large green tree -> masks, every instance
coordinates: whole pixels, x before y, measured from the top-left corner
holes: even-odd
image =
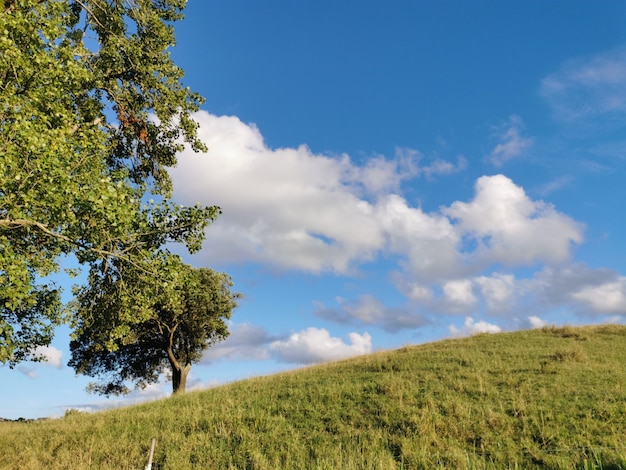
[[[177,153],[187,144],[196,151],[206,150],[197,137],[191,113],[199,109],[202,99],[180,83],[184,72],[171,61],[168,49],[174,45],[173,22],[180,19],[186,0],[0,0],[0,363],[13,364],[32,357],[37,346],[50,344],[54,327],[63,320],[60,290],[45,278],[60,268],[60,260],[68,256],[89,267],[91,273],[108,274],[126,264],[147,270],[152,268],[144,261],[169,242],[184,243],[191,252],[200,248],[206,226],[218,215],[218,207],[181,207],[170,201],[172,186],[166,168],[175,165]],[[133,301],[140,310],[144,299],[139,296]]]
[[[228,275],[205,268],[192,268],[182,262],[178,256],[161,253],[151,259],[150,269],[113,261],[120,266],[111,273],[92,271],[89,285],[77,290],[74,305],[77,323],[71,347],[72,357],[69,363],[78,373],[98,378],[98,382],[91,384],[89,390],[106,395],[128,393],[127,383],[132,382],[139,388],[155,382],[166,369],[171,372],[173,393],[184,392],[188,374],[192,364],[200,360],[202,352],[211,345],[226,338],[229,334],[226,322],[230,317],[239,295],[231,292],[232,281]],[[156,278],[146,273],[159,270],[161,276]]]

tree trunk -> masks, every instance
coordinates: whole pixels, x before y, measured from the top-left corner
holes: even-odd
[[[179,364],[176,365],[172,364],[172,378],[173,394],[184,393],[186,389],[186,383],[188,374],[192,364],[186,364],[182,366]]]

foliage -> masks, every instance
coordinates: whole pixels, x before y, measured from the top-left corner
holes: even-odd
[[[113,260],[139,264],[169,241],[184,243],[191,251],[199,249],[207,225],[219,214],[218,207],[180,207],[169,201],[172,188],[166,168],[176,164],[176,154],[186,143],[198,152],[206,149],[198,139],[191,115],[203,100],[181,84],[182,70],[172,63],[168,50],[175,43],[172,23],[181,18],[185,0],[6,0],[0,3],[0,206],[0,363],[14,364],[30,357],[37,346],[50,344],[54,326],[63,321],[59,288],[43,279],[59,269],[59,259],[64,255],[73,256],[81,263],[104,272]]]
[[[218,468],[229,469],[338,469],[514,469],[626,469],[626,452],[623,435],[626,418],[626,326],[598,326],[581,328],[534,330],[457,339],[387,351],[273,376],[262,377],[119,410],[31,423],[0,423],[0,450],[5,468],[131,469],[144,466],[152,438],[156,438],[155,467],[162,469]],[[555,352],[580,349],[586,356],[580,360],[560,361]]]
[[[140,388],[155,382],[168,366],[172,374],[173,392],[185,391],[186,378],[192,363],[200,360],[202,351],[212,344],[226,338],[229,333],[225,322],[230,316],[239,295],[231,293],[232,281],[228,275],[205,268],[194,269],[182,263],[177,256],[161,255],[152,259],[152,267],[139,267],[114,261],[119,266],[111,272],[92,271],[89,285],[77,290],[75,305],[77,324],[71,345],[72,357],[69,364],[79,373],[102,378],[101,383],[91,385],[90,390],[106,395],[129,392],[125,382],[132,381]],[[160,277],[155,278],[148,273],[160,272]]]

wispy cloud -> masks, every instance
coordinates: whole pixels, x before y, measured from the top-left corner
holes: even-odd
[[[540,196],[545,197],[568,186],[574,181],[574,177],[570,175],[564,175],[556,178],[536,188],[534,192]]]
[[[395,333],[402,330],[415,329],[428,323],[428,319],[421,313],[409,307],[390,307],[371,295],[367,294],[359,296],[356,300],[348,300],[341,298],[336,298],[337,306],[327,306],[320,302],[316,303],[316,309],[314,313],[317,317],[340,324],[368,325],[379,327],[388,332]]]
[[[29,367],[24,365],[20,365],[17,369],[18,371],[27,377],[31,379],[35,379],[37,376],[37,372],[35,368],[33,367]]]
[[[215,361],[223,359],[238,360],[260,360],[269,359],[269,354],[267,348],[269,344],[281,338],[271,335],[261,327],[247,323],[232,325],[230,328],[230,334],[225,340],[210,347],[203,353],[202,363],[209,364]]]
[[[487,158],[490,163],[497,167],[501,167],[506,162],[514,158],[522,155],[532,146],[533,142],[532,138],[522,136],[523,124],[522,119],[516,115],[511,115],[507,123],[496,127],[494,134],[498,141],[497,145],[493,149],[490,153]]]
[[[556,118],[565,123],[591,123],[600,119],[605,125],[625,126],[626,113],[626,47],[622,47],[588,58],[571,61],[562,66],[560,70],[544,78],[541,83],[540,92],[550,105]]]

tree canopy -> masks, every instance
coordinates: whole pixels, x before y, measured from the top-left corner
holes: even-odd
[[[72,356],[69,364],[79,373],[98,378],[99,382],[91,384],[90,390],[107,395],[129,392],[126,382],[132,382],[139,388],[158,381],[159,375],[169,368],[172,377],[173,393],[185,391],[187,375],[192,364],[200,360],[202,352],[211,345],[226,338],[229,333],[225,320],[229,319],[239,294],[231,293],[232,280],[228,275],[205,268],[191,268],[174,255],[160,254],[151,260],[153,270],[157,270],[162,274],[158,279],[146,274],[149,270],[121,262],[113,275],[96,270],[91,273],[89,285],[77,290],[74,306],[77,322],[71,346]],[[137,297],[143,300],[137,304]]]
[[[59,288],[45,278],[59,269],[62,256],[72,256],[90,269],[90,281],[127,265],[146,270],[154,267],[147,261],[168,242],[184,243],[191,252],[200,249],[206,227],[220,212],[218,207],[181,207],[171,202],[172,186],[166,169],[176,164],[176,155],[186,144],[198,152],[206,150],[196,135],[197,125],[191,117],[203,100],[180,83],[184,72],[173,63],[167,50],[175,44],[173,22],[181,19],[186,0],[0,0],[0,231],[0,362],[12,365],[32,357],[37,346],[50,344],[54,327],[64,320]],[[132,301],[140,311],[152,305],[139,295]]]

